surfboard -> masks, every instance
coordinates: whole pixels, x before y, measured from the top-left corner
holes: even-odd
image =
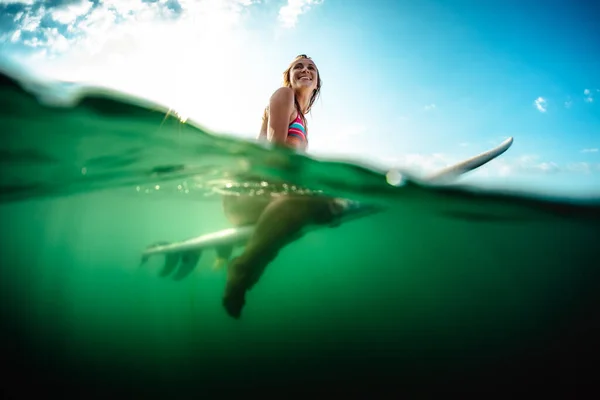
[[[443,183],[452,181],[460,176],[481,166],[496,158],[508,150],[513,145],[513,137],[509,137],[499,145],[485,152],[445,168],[428,177],[426,180],[430,183]]]
[[[143,251],[141,265],[145,264],[152,255],[165,255],[165,262],[158,276],[165,277],[171,276],[177,281],[185,278],[194,270],[204,250],[214,250],[216,257],[213,269],[217,269],[225,265],[229,260],[234,250],[244,247],[254,230],[254,225],[231,228],[203,235],[179,242],[159,242],[149,246]],[[381,207],[360,203],[345,199],[335,199],[342,210],[329,227],[335,227],[353,220],[381,211]],[[311,231],[324,228],[323,226],[307,225],[298,236],[302,236]]]
[[[235,249],[244,247],[254,230],[254,225],[226,229],[206,234],[179,242],[159,242],[149,246],[142,252],[142,266],[152,255],[165,255],[165,263],[159,274],[162,278],[171,276],[175,280],[180,280],[185,278],[194,270],[204,250],[210,249],[215,251],[217,258],[215,268],[222,267],[227,263]],[[466,173],[482,166],[506,152],[513,145],[513,138],[510,137],[497,146],[485,152],[445,168],[428,177],[425,181],[432,184],[447,183]],[[360,203],[345,199],[336,199],[343,210],[330,226],[338,226],[355,219],[365,217],[383,210],[379,207]],[[302,234],[315,229],[321,229],[322,226],[308,226]]]
[[[149,246],[146,249],[142,254],[142,259],[141,264],[146,263],[150,256],[164,254],[165,256],[165,263],[158,276],[165,277],[169,276],[177,269],[176,273],[172,276],[174,280],[181,280],[190,274],[196,266],[204,249],[214,249],[217,256],[216,267],[220,266],[228,260],[235,249],[244,245],[247,241],[254,230],[254,226],[239,227],[226,229],[220,231],[206,234],[179,242],[167,243],[169,242],[159,242]]]

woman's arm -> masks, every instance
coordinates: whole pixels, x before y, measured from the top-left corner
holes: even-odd
[[[287,87],[283,87],[275,91],[271,97],[269,105],[268,118],[267,137],[269,141],[277,145],[281,145],[291,147],[298,147],[301,143],[300,139],[293,137],[288,137],[288,130],[290,118],[294,111],[294,93],[292,89]]]

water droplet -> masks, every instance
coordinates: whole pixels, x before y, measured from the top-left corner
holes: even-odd
[[[395,170],[390,170],[386,175],[386,180],[388,184],[395,186],[400,186],[402,185],[404,181],[404,177],[403,176],[399,171]]]

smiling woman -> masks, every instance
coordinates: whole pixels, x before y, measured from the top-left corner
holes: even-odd
[[[247,244],[244,253],[230,263],[227,273],[227,281],[223,303],[229,315],[238,319],[245,303],[245,294],[258,280],[267,266],[284,246],[297,238],[302,228],[311,224],[322,225],[329,224],[342,209],[334,198],[288,195],[274,198],[258,198],[254,196],[225,196],[223,203],[225,212],[230,221],[236,226],[255,225],[255,229]],[[296,57],[283,74],[283,86],[273,93],[264,114],[259,139],[266,140],[278,146],[284,146],[298,150],[306,150],[308,143],[308,134],[305,115],[319,96],[322,83],[318,68],[312,59],[303,54]]]
[[[309,112],[320,93],[322,82],[315,64],[308,56],[303,54],[296,57],[293,63],[283,73],[283,87],[279,89],[272,95],[270,103],[263,116],[263,122],[259,138],[268,140],[276,144],[284,144],[291,147],[306,150],[308,143],[305,114]],[[306,90],[293,90],[297,89],[306,88]],[[287,131],[284,126],[287,125]]]

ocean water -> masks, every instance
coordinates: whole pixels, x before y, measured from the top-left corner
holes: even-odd
[[[160,397],[164,396],[212,398],[240,391],[261,390],[263,394],[283,396],[303,391],[314,394],[363,388],[371,397],[382,388],[419,393],[518,390],[517,382],[536,392],[541,386],[573,396],[580,388],[597,334],[600,199],[581,202],[532,194],[493,191],[468,187],[427,185],[405,172],[403,181],[391,185],[386,173],[351,162],[329,162],[269,149],[265,146],[208,131],[161,106],[110,91],[36,80],[13,71],[0,74],[1,175],[0,180],[0,280],[6,392],[16,398],[39,388],[64,395]],[[192,275],[181,281],[157,276],[163,261],[159,256],[141,266],[141,251],[156,241],[177,241],[229,227],[221,208],[221,197],[244,191],[262,195],[282,191],[335,195],[382,206],[386,211],[339,226],[313,231],[284,249],[249,295],[241,320],[229,319],[221,305],[226,271],[213,269],[215,254],[206,251]],[[243,181],[247,176],[282,179],[290,184],[277,187],[254,186]]]

